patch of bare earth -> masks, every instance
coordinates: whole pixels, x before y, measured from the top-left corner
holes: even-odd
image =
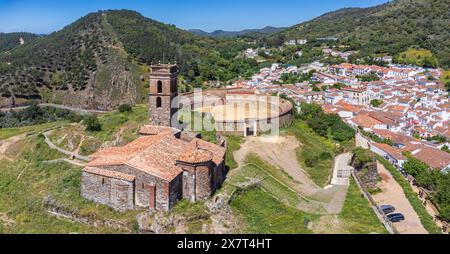
[[[14,145],[26,137],[26,135],[25,134],[21,135],[15,136],[5,140],[0,141],[0,160],[3,159],[12,160],[8,154],[9,149]]]
[[[0,213],[0,221],[4,226],[9,227],[13,226],[15,224],[15,220],[11,219],[6,213]]]
[[[277,168],[281,169],[294,180],[297,184],[291,187],[297,191],[299,195],[322,206],[329,214],[337,214],[341,211],[346,194],[347,186],[335,186],[330,185],[325,188],[321,188],[311,180],[308,174],[300,165],[298,161],[296,151],[301,145],[299,141],[293,136],[262,136],[260,137],[248,137],[245,142],[241,145],[241,149],[234,152],[234,158],[240,167],[244,165],[246,157],[251,153],[258,155],[261,159]]]
[[[308,228],[316,234],[337,234],[348,233],[345,226],[344,221],[340,220],[338,215],[325,215],[320,217],[320,219],[309,223]]]

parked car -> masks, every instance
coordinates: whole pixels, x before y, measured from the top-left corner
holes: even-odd
[[[395,212],[395,207],[391,205],[382,205],[379,207],[383,212],[383,213],[387,215],[388,214]]]
[[[393,213],[395,214],[391,214],[387,215],[388,220],[394,223],[403,221],[404,219],[405,221],[405,218],[403,214],[397,213]]]

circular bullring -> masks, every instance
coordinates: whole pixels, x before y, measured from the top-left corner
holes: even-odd
[[[214,127],[219,134],[223,134],[242,135],[246,136],[271,131],[274,127],[277,131],[281,127],[288,125],[292,122],[293,118],[292,112],[293,106],[289,101],[276,96],[255,94],[251,91],[242,89],[216,89],[210,90],[202,91],[201,96],[196,93],[185,94],[184,97],[190,98],[190,110],[201,113],[208,118],[213,119]]]

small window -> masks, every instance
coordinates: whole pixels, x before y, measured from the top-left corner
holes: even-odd
[[[157,108],[161,108],[162,106],[162,101],[161,97],[157,97],[156,102],[156,106]]]
[[[102,185],[106,184],[105,183],[105,178],[102,178]]]
[[[163,93],[163,85],[161,80],[160,79],[157,83],[157,93]]]

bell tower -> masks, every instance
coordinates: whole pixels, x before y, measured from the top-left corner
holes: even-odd
[[[171,107],[173,99],[178,95],[178,69],[176,65],[166,64],[150,65],[150,77],[149,106],[150,124],[158,126],[171,126],[172,118],[178,109]]]

